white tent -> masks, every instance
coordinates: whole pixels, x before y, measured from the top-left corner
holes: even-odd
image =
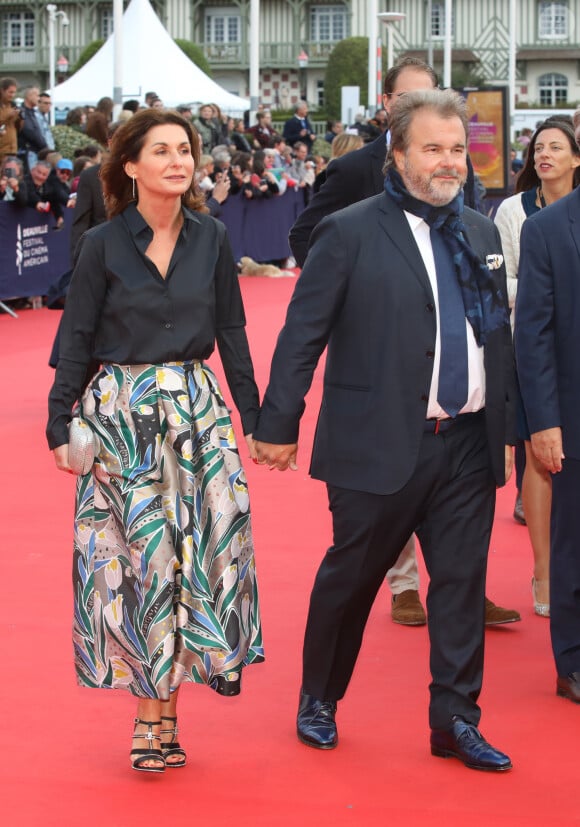
[[[250,108],[249,100],[227,92],[192,63],[174,42],[155,13],[148,0],[132,0],[123,15],[123,36],[122,85],[124,99],[137,99],[142,102],[147,91],[154,90],[166,105],[214,103],[228,113],[240,113]],[[113,96],[114,32],[98,52],[73,77],[54,88],[52,97],[55,107],[62,108],[90,104],[94,105],[102,96]]]

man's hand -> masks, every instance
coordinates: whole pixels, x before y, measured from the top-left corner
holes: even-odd
[[[297,443],[284,445],[280,445],[257,441],[255,443],[258,464],[267,465],[271,470],[275,468],[281,471],[288,470],[297,470],[297,453],[298,447]]]
[[[562,460],[564,459],[562,439],[562,432],[560,427],[555,427],[531,434],[531,443],[533,452],[536,457],[549,472],[556,473],[562,471]]]
[[[505,482],[507,483],[511,476],[513,470],[514,460],[514,454],[513,447],[509,445],[505,445]]]

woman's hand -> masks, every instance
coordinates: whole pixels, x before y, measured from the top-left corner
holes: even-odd
[[[58,470],[72,474],[74,473],[71,469],[68,460],[68,443],[59,446],[52,451],[55,461]]]
[[[253,461],[257,461],[257,456],[255,444],[252,434],[244,435],[249,451],[250,457]]]

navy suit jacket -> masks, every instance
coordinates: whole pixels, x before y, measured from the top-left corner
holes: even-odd
[[[311,123],[308,118],[304,119],[305,123],[305,127],[302,126],[301,120],[296,115],[284,122],[283,137],[290,146],[293,146],[296,142],[301,141],[307,145],[309,152],[313,142],[310,136],[314,131]],[[300,134],[303,128],[308,129],[308,133],[305,137]]]
[[[553,427],[562,427],[564,455],[580,459],[580,188],[526,220],[522,228],[515,321],[515,340],[519,382],[531,434]]]
[[[102,184],[99,176],[101,168],[100,164],[88,168],[82,172],[78,183],[76,203],[74,209],[70,240],[71,261],[75,261],[75,254],[79,241],[87,230],[107,220]]]
[[[296,443],[306,394],[321,353],[328,347],[323,394],[310,471],[314,477],[340,487],[380,494],[395,493],[405,485],[416,467],[426,416],[436,338],[436,319],[431,284],[409,224],[401,210],[385,192],[328,216],[315,228],[311,250],[295,289],[273,359],[270,380],[254,438],[276,444]],[[514,442],[513,399],[514,367],[505,282],[504,266],[492,272],[506,300],[506,324],[489,336],[484,355],[486,375],[486,427],[494,476],[498,486],[505,483],[505,445]],[[483,262],[488,254],[502,254],[499,233],[490,220],[467,208],[463,217],[468,240]]]

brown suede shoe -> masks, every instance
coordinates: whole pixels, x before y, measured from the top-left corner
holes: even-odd
[[[486,597],[485,602],[485,626],[491,626],[505,624],[521,621],[521,616],[516,610],[508,609],[496,605]]]
[[[408,589],[396,595],[392,595],[391,614],[393,622],[403,625],[417,626],[426,624],[426,615],[420,600],[418,591]]]

